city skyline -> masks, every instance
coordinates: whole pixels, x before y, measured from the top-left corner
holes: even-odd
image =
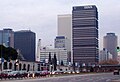
[[[106,33],[111,32],[115,33],[118,37],[119,39],[119,33],[120,35],[118,28],[119,30],[120,22],[119,24],[120,18],[119,19],[120,13],[119,15],[120,11],[118,11],[120,7],[120,1],[115,2],[114,0],[106,1],[89,0],[83,1],[84,0],[75,1],[69,0],[63,1],[65,0],[55,1],[56,0],[49,1],[48,0],[46,4],[46,0],[42,1],[44,0],[38,1],[40,0],[22,0],[18,1],[12,0],[6,0],[4,1],[0,0],[1,1],[0,6],[0,18],[1,16],[0,23],[0,29],[2,29],[8,27],[16,31],[17,30],[21,30],[30,29],[36,33],[37,35],[37,41],[39,38],[42,39],[42,45],[48,44],[52,44],[54,43],[54,39],[57,35],[57,16],[63,14],[71,14],[72,12],[72,8],[73,6],[90,5],[96,5],[98,9],[99,14],[99,33],[100,43],[100,48],[102,48],[103,37]],[[118,43],[119,45],[119,40]],[[111,6],[108,6],[109,5]]]

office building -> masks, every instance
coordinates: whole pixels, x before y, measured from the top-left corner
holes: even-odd
[[[98,63],[99,50],[98,49],[98,14],[97,7],[94,5],[90,5],[86,6],[77,6],[73,7],[72,14],[72,38],[73,50],[73,54],[71,58],[72,60],[72,62],[77,63],[75,62],[79,63],[92,64]]]
[[[117,41],[118,43],[117,36],[114,34],[116,33],[108,33],[106,34],[108,35],[104,36],[103,41],[103,47],[109,51],[113,56],[113,59],[116,60],[117,60],[117,55],[118,57],[117,52],[117,43],[118,45]]]
[[[64,36],[57,36],[55,39],[55,48],[62,49],[67,49],[68,45],[67,42],[68,44],[68,39]]]
[[[19,49],[19,50],[23,56],[25,60],[30,61],[35,61],[35,46],[36,42],[35,44],[36,40],[36,36],[35,33],[29,30],[24,30],[20,31],[16,31],[14,34],[14,43],[15,49]]]
[[[40,62],[40,57],[41,45],[41,39],[39,39],[37,45],[37,49],[36,60],[34,61]]]
[[[6,47],[10,47],[14,48],[14,31],[13,33],[12,29],[2,29],[4,30],[0,30],[0,44],[2,44]]]
[[[49,54],[51,54],[51,59],[54,58],[54,54],[56,54],[57,62],[59,62],[60,65],[62,61],[64,65],[67,65],[68,64],[67,60],[68,62],[67,54],[67,50],[61,49],[55,49],[43,48],[42,50],[41,48],[40,55],[40,62],[45,62],[47,59],[47,62],[49,58]]]
[[[67,40],[65,44],[67,46],[65,47],[68,53],[68,61],[71,62],[72,48],[72,15],[70,14],[64,14],[62,15],[58,15],[58,34],[56,35],[60,36],[64,36],[66,39]]]
[[[71,31],[72,27],[72,15],[70,14],[65,14],[63,15],[58,15],[58,36],[62,36],[66,37],[68,41],[67,41],[66,45],[68,45],[66,48],[67,50],[71,52],[71,46],[72,48],[71,44],[72,38],[71,40],[72,34],[72,29]]]
[[[108,49],[102,48],[104,49],[100,51],[99,58],[99,62],[108,61],[106,60],[112,59],[112,54],[109,54],[111,53],[106,50]]]

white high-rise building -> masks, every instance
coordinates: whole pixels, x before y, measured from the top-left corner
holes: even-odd
[[[38,40],[37,48],[36,61],[40,62],[38,61],[40,61],[40,57],[41,45],[41,39]]]
[[[72,29],[71,31],[72,27],[72,15],[70,14],[65,14],[63,15],[58,15],[58,36],[65,36],[67,39],[68,40],[66,44],[68,45],[67,50],[70,51],[71,51],[72,46],[71,43],[72,39],[71,41],[72,35]]]
[[[72,48],[72,15],[70,14],[64,14],[62,15],[58,15],[58,36],[64,36],[65,38],[65,49],[67,50],[68,56],[67,55],[68,59],[68,62],[71,62]]]
[[[99,58],[99,62],[106,61],[110,59],[112,59],[112,54],[109,53],[111,52],[106,51],[108,50],[104,48],[104,49],[100,51]]]

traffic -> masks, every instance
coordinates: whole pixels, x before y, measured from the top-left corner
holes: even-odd
[[[27,71],[29,72],[25,71],[15,71],[9,70],[5,70],[1,72],[0,73],[0,80],[1,80],[5,79],[3,80],[10,79],[20,79],[27,78],[25,79],[29,78],[33,78],[38,77],[36,78],[44,77],[48,77],[53,75],[66,74],[73,74],[76,72],[70,71],[52,71],[52,72],[44,70],[45,71]],[[78,72],[77,72],[75,73],[80,73]]]

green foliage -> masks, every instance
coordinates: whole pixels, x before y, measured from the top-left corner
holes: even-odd
[[[0,45],[0,57],[3,57],[6,61],[7,59],[7,61],[11,59],[12,60],[16,60],[18,56],[17,54],[18,54],[16,50],[15,49],[11,47],[6,47],[8,48],[4,47],[6,46]]]
[[[52,64],[51,55],[50,51],[49,54],[49,64]]]
[[[54,65],[53,63],[54,67],[54,70],[58,70],[56,69],[57,63],[57,61],[56,54],[54,54]]]

